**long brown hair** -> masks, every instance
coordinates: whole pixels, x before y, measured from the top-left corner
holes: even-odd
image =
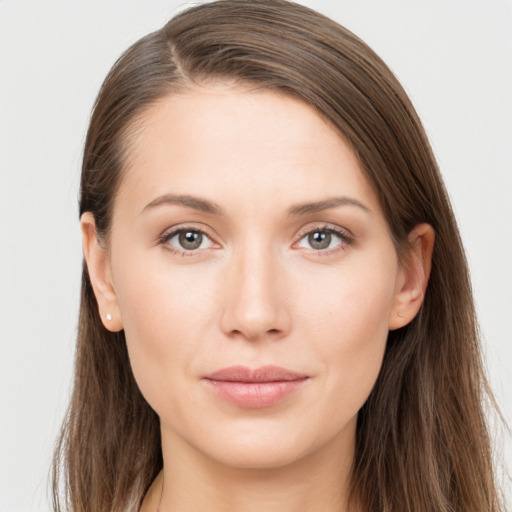
[[[149,106],[164,96],[207,81],[227,81],[291,95],[313,106],[351,144],[378,194],[399,255],[407,249],[407,235],[418,223],[429,223],[437,231],[431,276],[423,307],[410,324],[389,334],[383,365],[375,387],[358,415],[352,493],[367,511],[450,512],[497,512],[503,510],[494,480],[491,447],[483,407],[491,398],[483,370],[474,308],[466,260],[452,210],[426,135],[411,103],[394,75],[369,47],[345,28],[308,8],[282,0],[219,0],[181,12],[161,29],[139,40],[120,58],[106,78],[96,101],[85,145],[81,182],[80,213],[93,212],[99,237],[107,243],[113,202],[130,148],[128,130]],[[103,328],[87,270],[84,264],[74,386],[71,402],[55,454],[53,494],[55,510],[102,512],[138,510],[145,493],[162,466],[158,418],[139,392],[131,371],[123,332],[112,333]],[[58,494],[64,488],[64,500]]]

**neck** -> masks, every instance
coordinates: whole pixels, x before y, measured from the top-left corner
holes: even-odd
[[[349,437],[336,438],[318,450],[283,466],[260,469],[234,467],[223,464],[200,453],[187,443],[172,442],[172,435],[162,433],[163,444],[164,468],[154,483],[140,512],[190,512],[199,510],[207,512],[299,512],[349,512],[348,499],[355,434],[355,428]],[[352,507],[351,511],[360,510]]]

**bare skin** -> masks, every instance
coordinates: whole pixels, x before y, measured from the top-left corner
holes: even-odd
[[[418,225],[410,235],[411,253],[400,265],[378,198],[351,149],[341,136],[310,107],[297,100],[270,92],[253,92],[218,83],[164,98],[139,119],[123,180],[115,202],[112,228],[107,249],[97,242],[93,217],[86,213],[82,218],[84,251],[105,328],[114,331],[124,329],[133,372],[140,389],[160,418],[164,467],[145,498],[140,512],[300,512],[346,512],[357,416],[379,374],[388,332],[409,323],[421,306],[429,274],[434,235],[430,225]],[[236,365],[252,369],[273,365],[301,375],[297,389],[272,403],[245,404],[220,396],[210,377],[213,372]]]

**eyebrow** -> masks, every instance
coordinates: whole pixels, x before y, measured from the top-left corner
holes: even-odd
[[[142,211],[144,211],[155,208],[162,205],[179,205],[204,212],[216,215],[223,216],[224,214],[220,206],[208,200],[188,195],[182,195],[166,194],[156,198],[145,206]]]
[[[356,199],[345,196],[340,196],[316,202],[306,203],[299,204],[291,207],[288,212],[288,216],[296,216],[308,214],[342,206],[354,206],[362,210],[367,213],[371,213],[371,210],[361,202]]]
[[[224,216],[224,212],[220,206],[213,202],[205,199],[189,195],[183,195],[165,194],[158,197],[149,203],[143,208],[142,212],[164,205],[178,205],[215,215]],[[345,196],[341,196],[315,202],[302,203],[291,207],[288,211],[288,216],[299,216],[318,212],[342,206],[354,206],[362,210],[367,213],[371,213],[370,209],[358,200]]]

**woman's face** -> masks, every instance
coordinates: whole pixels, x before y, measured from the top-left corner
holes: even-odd
[[[293,98],[269,92],[252,92],[218,84],[167,97],[147,111],[133,132],[134,141],[127,158],[126,172],[115,201],[109,249],[104,258],[104,276],[113,293],[98,299],[108,329],[124,329],[134,375],[145,398],[161,419],[163,447],[185,446],[202,456],[236,467],[272,467],[284,465],[312,453],[353,446],[357,412],[368,396],[379,373],[389,328],[396,328],[405,279],[378,199],[348,144],[312,108]]]

